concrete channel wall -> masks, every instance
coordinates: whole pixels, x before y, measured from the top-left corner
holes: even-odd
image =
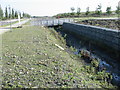
[[[112,48],[109,49],[114,48],[116,50],[120,51],[120,30],[116,30],[105,28],[98,27],[94,26],[79,24],[73,23],[63,23],[63,30],[65,30],[65,31],[73,33],[78,36],[78,35],[81,36],[89,38],[89,39],[94,41],[95,42],[99,42],[104,45],[106,45]]]

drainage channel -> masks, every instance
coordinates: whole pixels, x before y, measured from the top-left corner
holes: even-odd
[[[61,25],[60,27],[58,26],[59,27],[54,27],[54,28],[57,32],[62,33],[60,34],[64,37],[66,34],[65,40],[66,38],[66,43],[68,47],[72,47],[71,46],[75,48],[76,49],[78,50],[75,52],[71,52],[76,55],[78,55],[82,49],[83,50],[86,52],[90,53],[90,57],[93,57],[98,59],[99,61],[99,70],[100,72],[102,68],[106,68],[106,72],[108,72],[112,74],[113,80],[112,78],[112,83],[115,85],[120,86],[120,66],[119,68],[120,63],[118,63],[116,59],[115,61],[114,59],[110,57],[110,55],[103,50],[102,50],[98,47],[94,45],[93,45],[87,41],[85,41],[79,38],[79,39],[73,35],[69,33],[67,33],[63,31]],[[85,61],[87,64],[88,66],[90,63],[90,61],[89,60],[85,60]]]

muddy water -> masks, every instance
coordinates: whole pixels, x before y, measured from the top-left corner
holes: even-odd
[[[106,68],[106,72],[108,72],[112,74],[113,78],[112,82],[115,86],[116,85],[120,86],[120,66],[119,68],[120,63],[116,62],[118,61],[113,59],[113,57],[112,59],[110,55],[103,50],[102,50],[98,47],[94,45],[93,45],[87,41],[83,41],[83,40],[79,38],[79,39],[73,35],[70,34],[62,31],[62,28],[58,28],[58,27],[54,29],[59,32],[60,32],[63,37],[66,35],[66,38],[65,36],[67,46],[71,47],[69,46],[71,46],[75,48],[76,49],[78,50],[76,52],[72,52],[77,55],[79,54],[81,50],[85,50],[90,53],[91,57],[97,58],[99,61],[99,72],[102,68]],[[88,61],[84,61],[88,64],[90,64],[90,62]]]

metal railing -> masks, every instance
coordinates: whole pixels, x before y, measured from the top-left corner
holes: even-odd
[[[61,25],[65,22],[70,22],[70,23],[74,22],[73,19],[52,19],[44,20],[46,19],[43,20],[35,19],[33,20],[32,20],[31,24],[35,26],[52,26]]]

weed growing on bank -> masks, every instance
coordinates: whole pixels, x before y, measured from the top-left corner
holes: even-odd
[[[24,27],[21,29],[15,29],[11,31],[9,31],[3,34],[2,39],[3,37],[2,44],[3,56],[2,60],[3,66],[3,78],[2,87],[5,88],[19,88],[17,87],[24,88],[116,88],[112,84],[107,82],[104,78],[107,77],[104,72],[96,72],[97,65],[97,61],[92,61],[92,65],[90,66],[85,66],[87,65],[83,62],[82,58],[78,58],[77,56],[67,52],[67,47],[64,38],[61,37],[56,31],[48,29],[49,28],[34,26],[30,26],[28,27]],[[62,50],[54,44],[56,44],[60,46],[66,50],[63,50]],[[102,75],[101,76],[101,77],[98,76]]]

